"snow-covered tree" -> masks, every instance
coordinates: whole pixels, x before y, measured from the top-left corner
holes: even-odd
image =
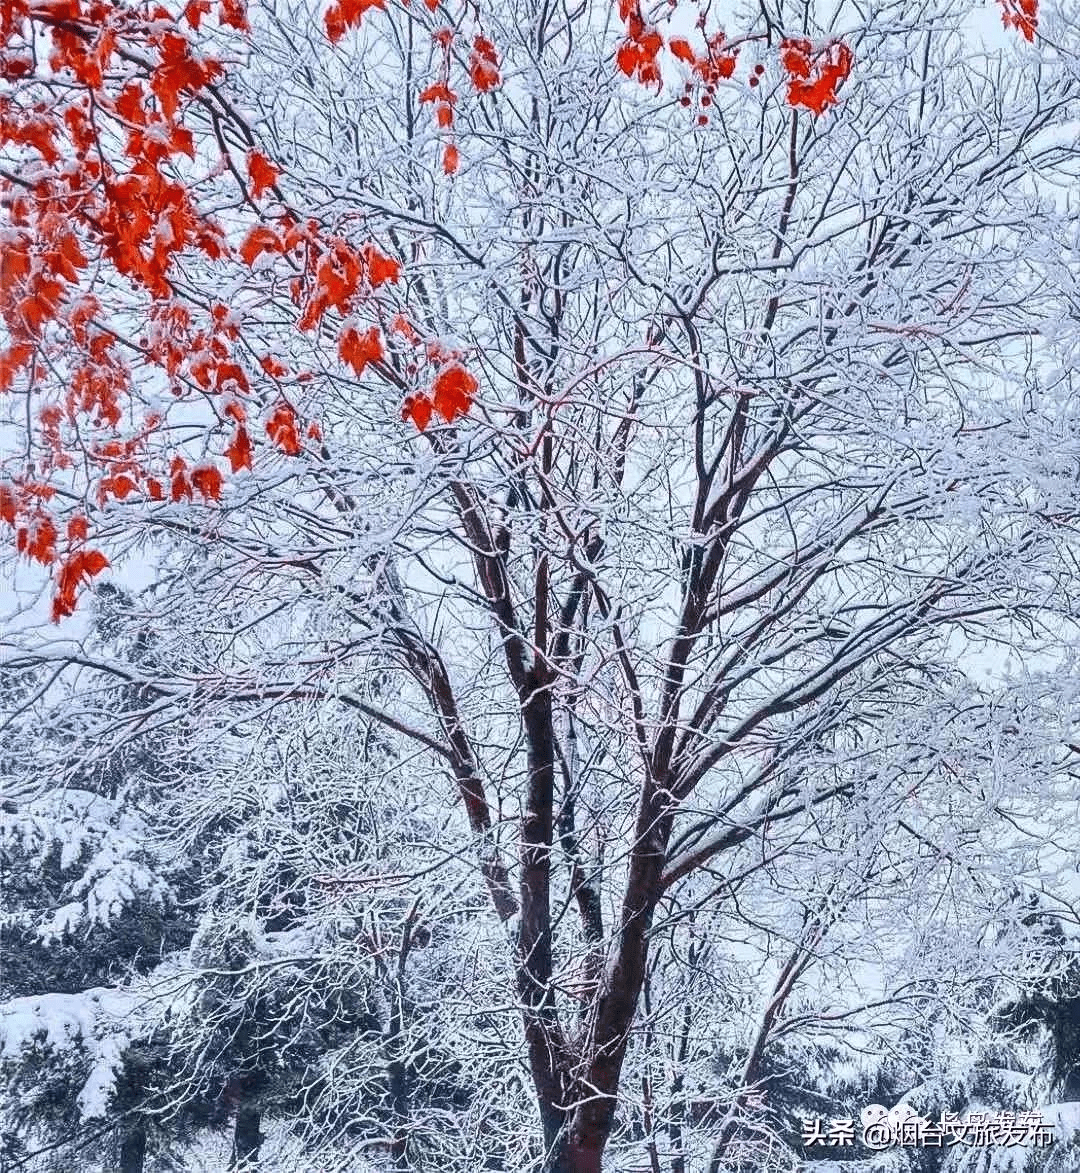
[[[1077,459],[1076,104],[1080,91],[1076,26],[1058,6],[1008,0],[1000,44],[960,0],[817,7],[777,2],[707,6],[334,3],[165,9],[20,0],[5,20],[8,245],[3,381],[13,389],[1,510],[19,553],[54,569],[49,587],[19,566],[20,617],[4,640],[14,668],[120,678],[138,703],[82,723],[86,741],[175,726],[178,741],[303,702],[344,707],[380,725],[435,789],[447,859],[472,860],[505,949],[467,997],[485,999],[480,1047],[525,1057],[539,1123],[523,1158],[552,1172],[642,1161],[641,1054],[662,1021],[645,991],[655,960],[694,973],[676,932],[697,906],[717,943],[744,935],[759,967],[757,1032],[776,1030],[766,1011],[788,966],[810,980],[820,931],[837,973],[851,977],[868,953],[853,908],[918,914],[922,947],[948,939],[950,902],[995,837],[1030,875],[1053,845],[1070,755]],[[43,608],[62,621],[109,565],[151,579],[145,621],[167,631],[151,666],[79,643],[77,625],[43,630]],[[661,1131],[723,1160],[756,1072],[733,1076],[719,1136],[688,1138],[678,1107]],[[958,981],[977,968],[975,947],[933,960]],[[994,764],[1015,744],[1028,769],[1011,779]],[[506,1033],[499,1009],[514,1006],[520,1035]],[[1008,671],[1003,646],[1026,659]]]

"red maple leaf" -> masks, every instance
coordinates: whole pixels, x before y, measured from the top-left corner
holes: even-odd
[[[18,542],[19,549],[44,565],[50,565],[55,559],[55,544],[58,536],[55,524],[48,516],[42,515],[31,521],[28,527],[19,531]]]
[[[253,150],[248,153],[247,160],[248,173],[253,185],[253,193],[256,198],[260,198],[267,190],[274,186],[280,174],[280,170],[258,151]]]
[[[223,478],[218,468],[212,464],[197,465],[192,471],[191,476],[192,485],[205,499],[219,500],[223,484]]]
[[[438,82],[430,85],[420,92],[419,101],[423,103],[441,102],[452,106],[457,102],[457,96],[445,82]]]
[[[1015,27],[1029,42],[1033,41],[1038,22],[1037,16],[1038,6],[1038,0],[998,0],[1002,8],[1002,18],[1003,24],[1006,28]]]
[[[137,490],[137,485],[131,477],[123,474],[102,478],[99,487],[99,495],[102,500],[109,494],[121,500]]]
[[[474,39],[469,61],[469,73],[475,87],[481,93],[490,91],[498,85],[501,79],[498,66],[498,60],[495,48],[492,42],[483,36],[478,36]]]
[[[184,19],[190,24],[193,29],[198,30],[200,26],[202,16],[210,12],[211,8],[210,0],[188,0],[183,12]]]
[[[224,25],[231,26],[242,32],[250,32],[250,27],[247,17],[246,0],[220,0],[218,8],[219,21]]]
[[[257,225],[250,231],[240,247],[239,253],[241,257],[248,266],[252,266],[256,258],[264,252],[284,253],[284,244],[274,229],[265,225]]]
[[[436,378],[433,387],[433,403],[435,408],[448,422],[452,422],[457,416],[466,413],[471,406],[478,385],[476,380],[464,367],[455,363],[443,369]]]
[[[377,327],[373,327],[362,334],[354,327],[348,327],[343,333],[339,341],[339,355],[343,361],[352,366],[357,376],[361,375],[368,364],[382,361],[384,354],[380,334]]]
[[[367,270],[368,279],[373,288],[377,288],[386,282],[394,283],[398,281],[401,269],[400,263],[395,259],[386,256],[369,243],[364,248],[362,254]]]
[[[301,449],[297,426],[297,419],[294,409],[286,402],[282,401],[276,407],[266,425],[266,431],[271,440],[288,455],[300,455]]]
[[[407,396],[402,405],[401,414],[403,420],[411,419],[415,426],[421,431],[425,430],[431,420],[433,411],[433,402],[425,395],[419,395]]]
[[[232,441],[226,449],[225,454],[230,461],[231,468],[234,473],[243,468],[252,468],[252,449],[250,437],[245,427],[241,424],[237,429]]]

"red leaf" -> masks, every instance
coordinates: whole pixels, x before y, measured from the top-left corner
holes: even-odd
[[[10,387],[18,370],[25,366],[34,353],[34,347],[30,342],[15,343],[7,350],[0,353],[0,391],[7,391]],[[0,288],[5,287],[0,282]]]
[[[384,354],[378,327],[373,327],[361,335],[354,327],[349,327],[343,333],[339,342],[339,355],[342,360],[352,366],[357,376],[361,375],[368,364],[382,361]]]
[[[119,499],[123,499],[138,488],[135,481],[127,475],[121,474],[102,479],[99,488],[102,499],[109,493]]]
[[[616,60],[619,67],[628,77],[633,75],[641,59],[641,53],[639,47],[631,41],[625,41],[619,47],[616,54]]]
[[[110,565],[104,554],[99,551],[93,550],[82,552],[81,559],[82,568],[85,574],[91,577],[95,576],[100,573]]]
[[[401,266],[397,260],[383,255],[372,245],[368,244],[364,247],[363,256],[367,269],[368,278],[373,288],[377,288],[387,282],[395,283],[399,280]]]
[[[385,0],[338,0],[344,22],[349,27],[354,27],[360,24],[363,14],[371,8],[385,9]]]
[[[807,78],[810,73],[810,56],[812,52],[812,46],[809,40],[792,38],[788,38],[781,41],[781,64],[792,78]]]
[[[401,415],[403,420],[411,419],[416,427],[421,431],[425,430],[432,418],[433,406],[432,401],[425,395],[407,396],[401,408]]]
[[[265,373],[273,377],[279,378],[288,374],[288,368],[282,363],[270,356],[265,355],[260,357],[260,365]],[[237,422],[244,422],[241,418]]]
[[[182,497],[192,498],[192,488],[186,473],[186,464],[181,457],[177,457],[172,460],[170,471],[171,475],[170,495],[173,502],[179,502]]]
[[[221,72],[220,66],[214,62],[197,60],[192,56],[189,44],[185,37],[177,31],[166,31],[160,35],[159,44],[161,63],[153,73],[150,84],[151,89],[160,102],[162,111],[167,119],[173,119],[179,107],[179,94],[198,91]]]
[[[442,102],[452,106],[457,102],[457,95],[451,90],[445,82],[438,82],[431,85],[422,90],[418,100],[422,103]]]
[[[248,153],[247,162],[248,173],[253,185],[254,197],[259,198],[276,183],[281,171],[276,167],[261,153],[253,150]]]
[[[160,482],[155,478],[148,478],[146,482],[146,486],[148,494],[151,500],[159,501],[164,499],[163,489]]]
[[[241,246],[239,252],[241,257],[248,266],[252,266],[256,258],[264,252],[283,253],[285,249],[283,243],[273,228],[263,225],[259,225],[251,229]]]
[[[675,57],[691,65],[696,61],[696,55],[691,45],[687,40],[680,38],[675,38],[668,42],[668,48]]]
[[[191,481],[195,489],[199,491],[205,499],[219,500],[223,483],[222,475],[216,466],[211,464],[200,465],[193,469],[191,476]]]
[[[477,381],[465,368],[455,363],[441,371],[434,382],[433,391],[434,408],[449,422],[468,411],[478,386]]]
[[[470,68],[470,75],[474,85],[479,92],[487,92],[498,86],[501,80],[500,73],[496,67],[486,62],[474,62]]]
[[[332,4],[324,15],[324,22],[329,40],[335,44],[342,39],[347,31],[347,27],[340,8],[337,4]]]
[[[229,458],[233,473],[237,472],[242,468],[252,468],[252,450],[250,437],[246,429],[242,425],[237,428],[235,436],[224,453]]]
[[[243,32],[251,31],[247,18],[246,5],[245,0],[220,0],[218,10],[220,24],[231,26]]]
[[[211,7],[210,0],[189,0],[184,10],[184,18],[192,28],[198,30],[200,26],[202,16],[210,11]]]
[[[372,8],[385,9],[385,0],[340,0],[327,10],[324,19],[329,39],[336,44],[343,36],[348,29],[359,25],[365,12]]]
[[[287,402],[282,402],[277,405],[266,426],[267,433],[272,441],[276,444],[288,455],[300,455],[301,449],[297,428],[297,419],[293,409]]]
[[[118,116],[126,122],[139,126],[145,126],[147,119],[145,105],[146,96],[143,87],[137,82],[129,82],[123,88],[112,105]],[[203,0],[209,10],[209,0]]]
[[[1033,41],[1038,22],[1037,18],[1038,0],[998,0],[1002,7],[1002,21],[1005,28],[1015,27],[1029,42]]]
[[[75,516],[67,523],[67,533],[68,539],[72,541],[79,540],[85,540],[88,536],[88,523],[86,518],[82,516]]]
[[[57,531],[55,525],[50,518],[43,516],[31,521],[29,531],[20,531],[20,539],[25,532],[27,536],[20,544],[20,548],[25,547],[25,552],[31,557],[45,565],[51,564],[55,559],[55,545],[57,537]]]
[[[9,485],[0,483],[0,518],[14,527],[18,502],[16,495]]]
[[[16,243],[8,243],[0,255],[0,287],[7,292],[19,281],[23,279],[29,274],[31,266],[30,245],[30,238],[19,232]]]
[[[459,153],[458,148],[452,144],[445,149],[443,160],[443,169],[445,174],[450,175],[454,174],[458,170],[459,164]]]

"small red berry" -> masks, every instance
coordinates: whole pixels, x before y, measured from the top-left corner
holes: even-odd
[[[708,117],[705,115],[699,115],[697,119],[697,124],[701,126],[707,125],[709,121]]]
[[[763,74],[765,71],[765,66],[759,63],[755,67],[755,73],[759,75]]]
[[[691,101],[689,97],[684,96],[680,98],[680,104],[684,107],[688,107],[691,105]]]
[[[751,76],[749,79],[749,84],[752,88],[759,84],[759,78],[756,76]]]

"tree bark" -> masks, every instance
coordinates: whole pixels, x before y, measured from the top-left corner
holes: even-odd
[[[142,1173],[144,1166],[146,1152],[147,1138],[145,1128],[136,1125],[124,1134],[121,1144],[119,1158],[119,1173]]]
[[[247,1106],[242,1106],[238,1109],[235,1123],[233,1148],[229,1166],[230,1170],[241,1170],[248,1171],[256,1169],[263,1136],[260,1131],[261,1115],[260,1110]]]

